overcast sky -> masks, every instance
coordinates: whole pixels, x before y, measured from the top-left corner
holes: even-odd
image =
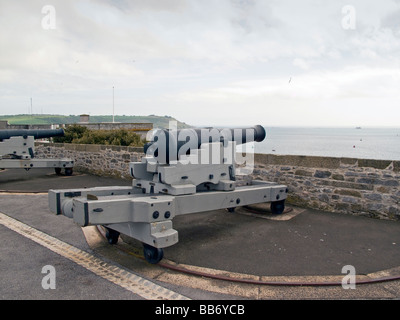
[[[114,90],[114,115],[169,115],[192,125],[219,125],[230,126],[259,124],[273,126],[400,126],[400,0],[310,0],[302,1],[276,0],[90,0],[74,1],[0,0],[0,114],[18,114],[23,113],[112,115]]]

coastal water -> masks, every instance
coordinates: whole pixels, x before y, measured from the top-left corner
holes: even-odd
[[[250,146],[258,153],[284,155],[304,155],[317,156],[344,157],[368,159],[395,160],[400,160],[400,128],[309,128],[301,127],[297,128],[291,127],[265,127],[267,134],[267,138],[262,142]]]

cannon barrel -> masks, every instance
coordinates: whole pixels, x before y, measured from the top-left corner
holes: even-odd
[[[149,149],[154,155],[163,157],[168,164],[170,160],[177,160],[180,148],[187,143],[190,143],[190,149],[199,149],[203,143],[223,142],[225,146],[228,141],[235,141],[237,145],[252,142],[262,142],[266,137],[266,130],[260,125],[246,128],[199,128],[174,130],[158,129],[154,130],[152,140],[144,146],[144,151],[146,154]]]
[[[35,138],[33,139],[38,139],[54,137],[59,136],[64,136],[64,130],[60,128],[61,129],[22,129],[0,130],[0,140],[9,139],[10,137],[21,136],[25,137],[29,136],[33,136]]]
[[[217,142],[234,141],[238,144],[242,144],[252,142],[259,142],[263,141],[266,137],[266,131],[261,125],[257,125],[253,127],[243,128],[225,128],[215,129],[213,128],[193,129],[196,133],[198,138],[199,144],[198,146],[200,147],[201,143],[208,142]],[[220,133],[220,136],[213,133],[213,129]],[[182,130],[187,130],[186,128]]]

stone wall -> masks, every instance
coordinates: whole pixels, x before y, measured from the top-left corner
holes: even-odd
[[[26,125],[20,124],[16,124],[10,125],[7,120],[0,120],[0,129],[8,129],[6,130],[15,129],[19,129],[17,130],[26,129],[40,129],[38,130],[47,129],[55,129],[61,126],[57,125],[47,124],[24,124]]]
[[[305,156],[286,156],[255,154],[255,167],[251,177],[241,177],[245,180],[250,178],[261,180],[278,182],[287,185],[289,189],[288,204],[328,211],[368,216],[378,218],[400,220],[400,161],[371,160],[347,158],[340,158]],[[129,170],[129,162],[139,161],[143,155],[142,148],[96,145],[54,144],[36,143],[36,157],[40,158],[51,157],[66,157],[75,159],[75,171],[86,172],[98,175],[130,179]]]
[[[129,168],[129,163],[140,161],[143,154],[143,148],[128,147],[122,146],[92,145],[88,145],[60,143],[41,143],[35,142],[35,158],[71,158],[75,160],[74,171],[84,172],[97,175],[113,177],[125,179],[130,179]]]
[[[153,129],[153,123],[116,123],[108,122],[110,123],[105,122],[101,123],[85,123],[81,122],[76,124],[80,125],[78,126],[83,126],[88,128],[90,130],[105,130],[126,129],[132,131],[140,135],[142,139],[146,138],[148,132]],[[65,127],[71,126],[74,124],[66,124]]]
[[[273,181],[285,184],[289,187],[289,193],[288,202],[295,205],[328,211],[354,214],[386,219],[400,220],[400,161],[371,160],[347,158],[340,158],[305,156],[284,156],[255,154],[255,168],[252,175],[253,179]]]

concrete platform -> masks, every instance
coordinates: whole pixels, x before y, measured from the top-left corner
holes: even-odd
[[[164,259],[160,265],[150,265],[141,259],[141,244],[125,236],[120,237],[119,243],[114,246],[109,245],[97,227],[80,228],[66,217],[53,215],[48,209],[47,190],[53,188],[75,188],[110,185],[130,185],[129,181],[93,176],[76,172],[71,176],[57,176],[52,169],[28,170],[0,170],[0,212],[5,215],[0,226],[1,233],[0,270],[2,275],[0,297],[6,299],[153,299],[141,292],[127,289],[122,282],[132,281],[133,274],[165,289],[167,297],[198,299],[394,299],[400,298],[400,281],[377,281],[389,276],[400,276],[400,223],[292,207],[279,217],[266,212],[262,214],[238,207],[234,213],[222,210],[175,217],[173,221],[174,227],[179,233],[179,243],[164,250]],[[74,248],[91,255],[89,259],[99,259],[108,265],[114,266],[124,274],[121,282],[111,280],[89,267],[98,262],[79,263],[62,252],[48,246],[31,239],[26,234],[35,234],[36,230],[43,234],[53,237]],[[357,281],[378,282],[370,284],[357,284],[356,289],[345,290],[340,284],[345,274],[341,269],[347,265],[354,266],[357,276]],[[44,276],[40,271],[44,265],[53,265],[57,272],[57,288],[53,290],[43,290],[41,283]],[[8,217],[31,227],[34,231],[15,231],[8,223]],[[212,278],[213,275],[222,278],[229,278],[224,280]],[[288,283],[304,285],[286,285]]]

